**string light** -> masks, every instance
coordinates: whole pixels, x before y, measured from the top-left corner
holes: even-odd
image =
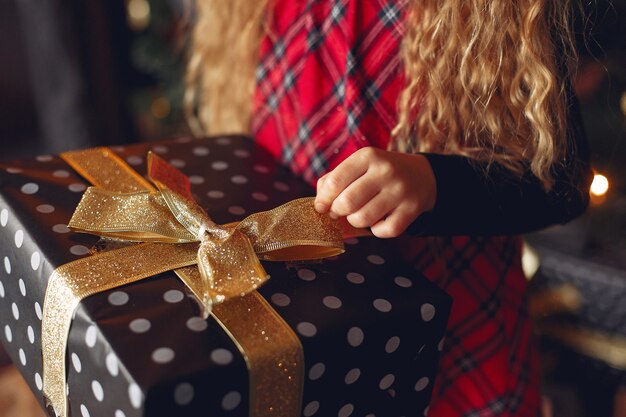
[[[604,196],[607,192],[609,188],[609,182],[607,177],[601,174],[595,174],[591,185],[590,190],[591,194],[598,196]]]

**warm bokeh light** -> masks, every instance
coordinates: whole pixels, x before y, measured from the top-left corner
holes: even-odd
[[[534,277],[538,270],[540,266],[540,260],[539,255],[535,249],[531,247],[528,243],[524,242],[522,250],[522,268],[525,276],[529,280]]]
[[[595,174],[590,188],[590,192],[594,195],[598,196],[602,196],[606,194],[609,188],[609,182],[607,178],[603,175],[599,174]]]
[[[132,29],[136,30],[140,30],[144,29],[149,25],[150,19],[150,6],[147,0],[127,0],[127,13],[129,25]]]
[[[162,119],[168,116],[171,110],[169,101],[164,97],[159,97],[152,101],[151,106],[151,112],[154,117],[158,119]]]

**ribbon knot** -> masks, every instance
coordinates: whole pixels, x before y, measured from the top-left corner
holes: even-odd
[[[297,199],[269,211],[253,214],[240,222],[223,225],[216,224],[209,215],[194,199],[188,177],[153,153],[148,153],[148,178],[154,186],[145,191],[125,193],[114,192],[98,187],[90,187],[83,196],[69,224],[70,229],[128,241],[143,242],[181,243],[198,242],[197,264],[201,279],[186,283],[196,295],[204,308],[205,315],[209,314],[213,304],[222,302],[230,298],[244,295],[256,289],[269,278],[258,259],[279,260],[302,260],[319,259],[343,253],[343,233],[338,223],[314,210],[311,198]]]
[[[62,265],[53,272],[47,287],[42,321],[43,389],[46,401],[60,417],[68,416],[65,373],[66,343],[74,311],[82,298],[167,271],[173,270],[194,294],[208,317],[210,311],[222,326],[247,341],[239,346],[249,366],[251,395],[250,406],[252,416],[299,416],[302,381],[302,350],[296,335],[254,290],[269,278],[259,259],[282,261],[319,259],[343,253],[343,237],[363,234],[316,212],[311,197],[293,200],[270,211],[255,213],[238,222],[221,225],[216,224],[194,199],[188,177],[154,154],[148,155],[148,174],[151,184],[125,164],[117,155],[104,147],[61,154],[63,158],[78,172],[95,186],[87,189],[68,225],[74,230],[137,243],[117,249],[112,249]],[[267,334],[272,334],[277,346],[259,341],[267,339]],[[250,328],[247,315],[252,314],[256,324]],[[268,355],[266,351],[277,347],[276,356]]]

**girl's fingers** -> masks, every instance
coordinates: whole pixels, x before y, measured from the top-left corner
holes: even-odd
[[[337,216],[347,216],[358,211],[360,209],[377,195],[380,191],[380,186],[371,180],[367,173],[358,178],[352,183],[347,186],[335,199],[332,203],[330,209],[330,214]]]
[[[386,193],[382,192],[375,196],[357,211],[348,215],[346,218],[351,225],[357,228],[362,228],[371,227],[385,217],[387,213],[391,212],[398,202],[394,199],[390,198]]]
[[[357,151],[340,164],[332,171],[323,176],[318,182],[317,187],[317,193],[315,201],[315,209],[319,212],[325,212],[329,210],[333,202],[337,197],[341,193],[352,183],[367,171],[369,162],[362,151],[367,148]]]
[[[386,216],[373,225],[371,226],[371,230],[374,235],[380,238],[391,238],[399,236],[405,231],[416,218],[417,214],[412,211],[406,209],[406,206],[401,205],[394,209]]]

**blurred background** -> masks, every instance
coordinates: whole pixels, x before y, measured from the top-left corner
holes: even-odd
[[[187,34],[185,0],[45,0],[1,0],[0,5],[0,160],[30,157],[88,146],[126,144],[188,134],[182,110],[184,55]],[[581,61],[574,84],[580,100],[596,173],[589,212],[574,222],[527,236],[524,263],[531,285],[531,308],[541,346],[541,359],[544,372],[544,417],[626,417],[626,24],[626,0],[586,0],[574,20]],[[0,417],[31,417],[41,413],[0,348]]]

